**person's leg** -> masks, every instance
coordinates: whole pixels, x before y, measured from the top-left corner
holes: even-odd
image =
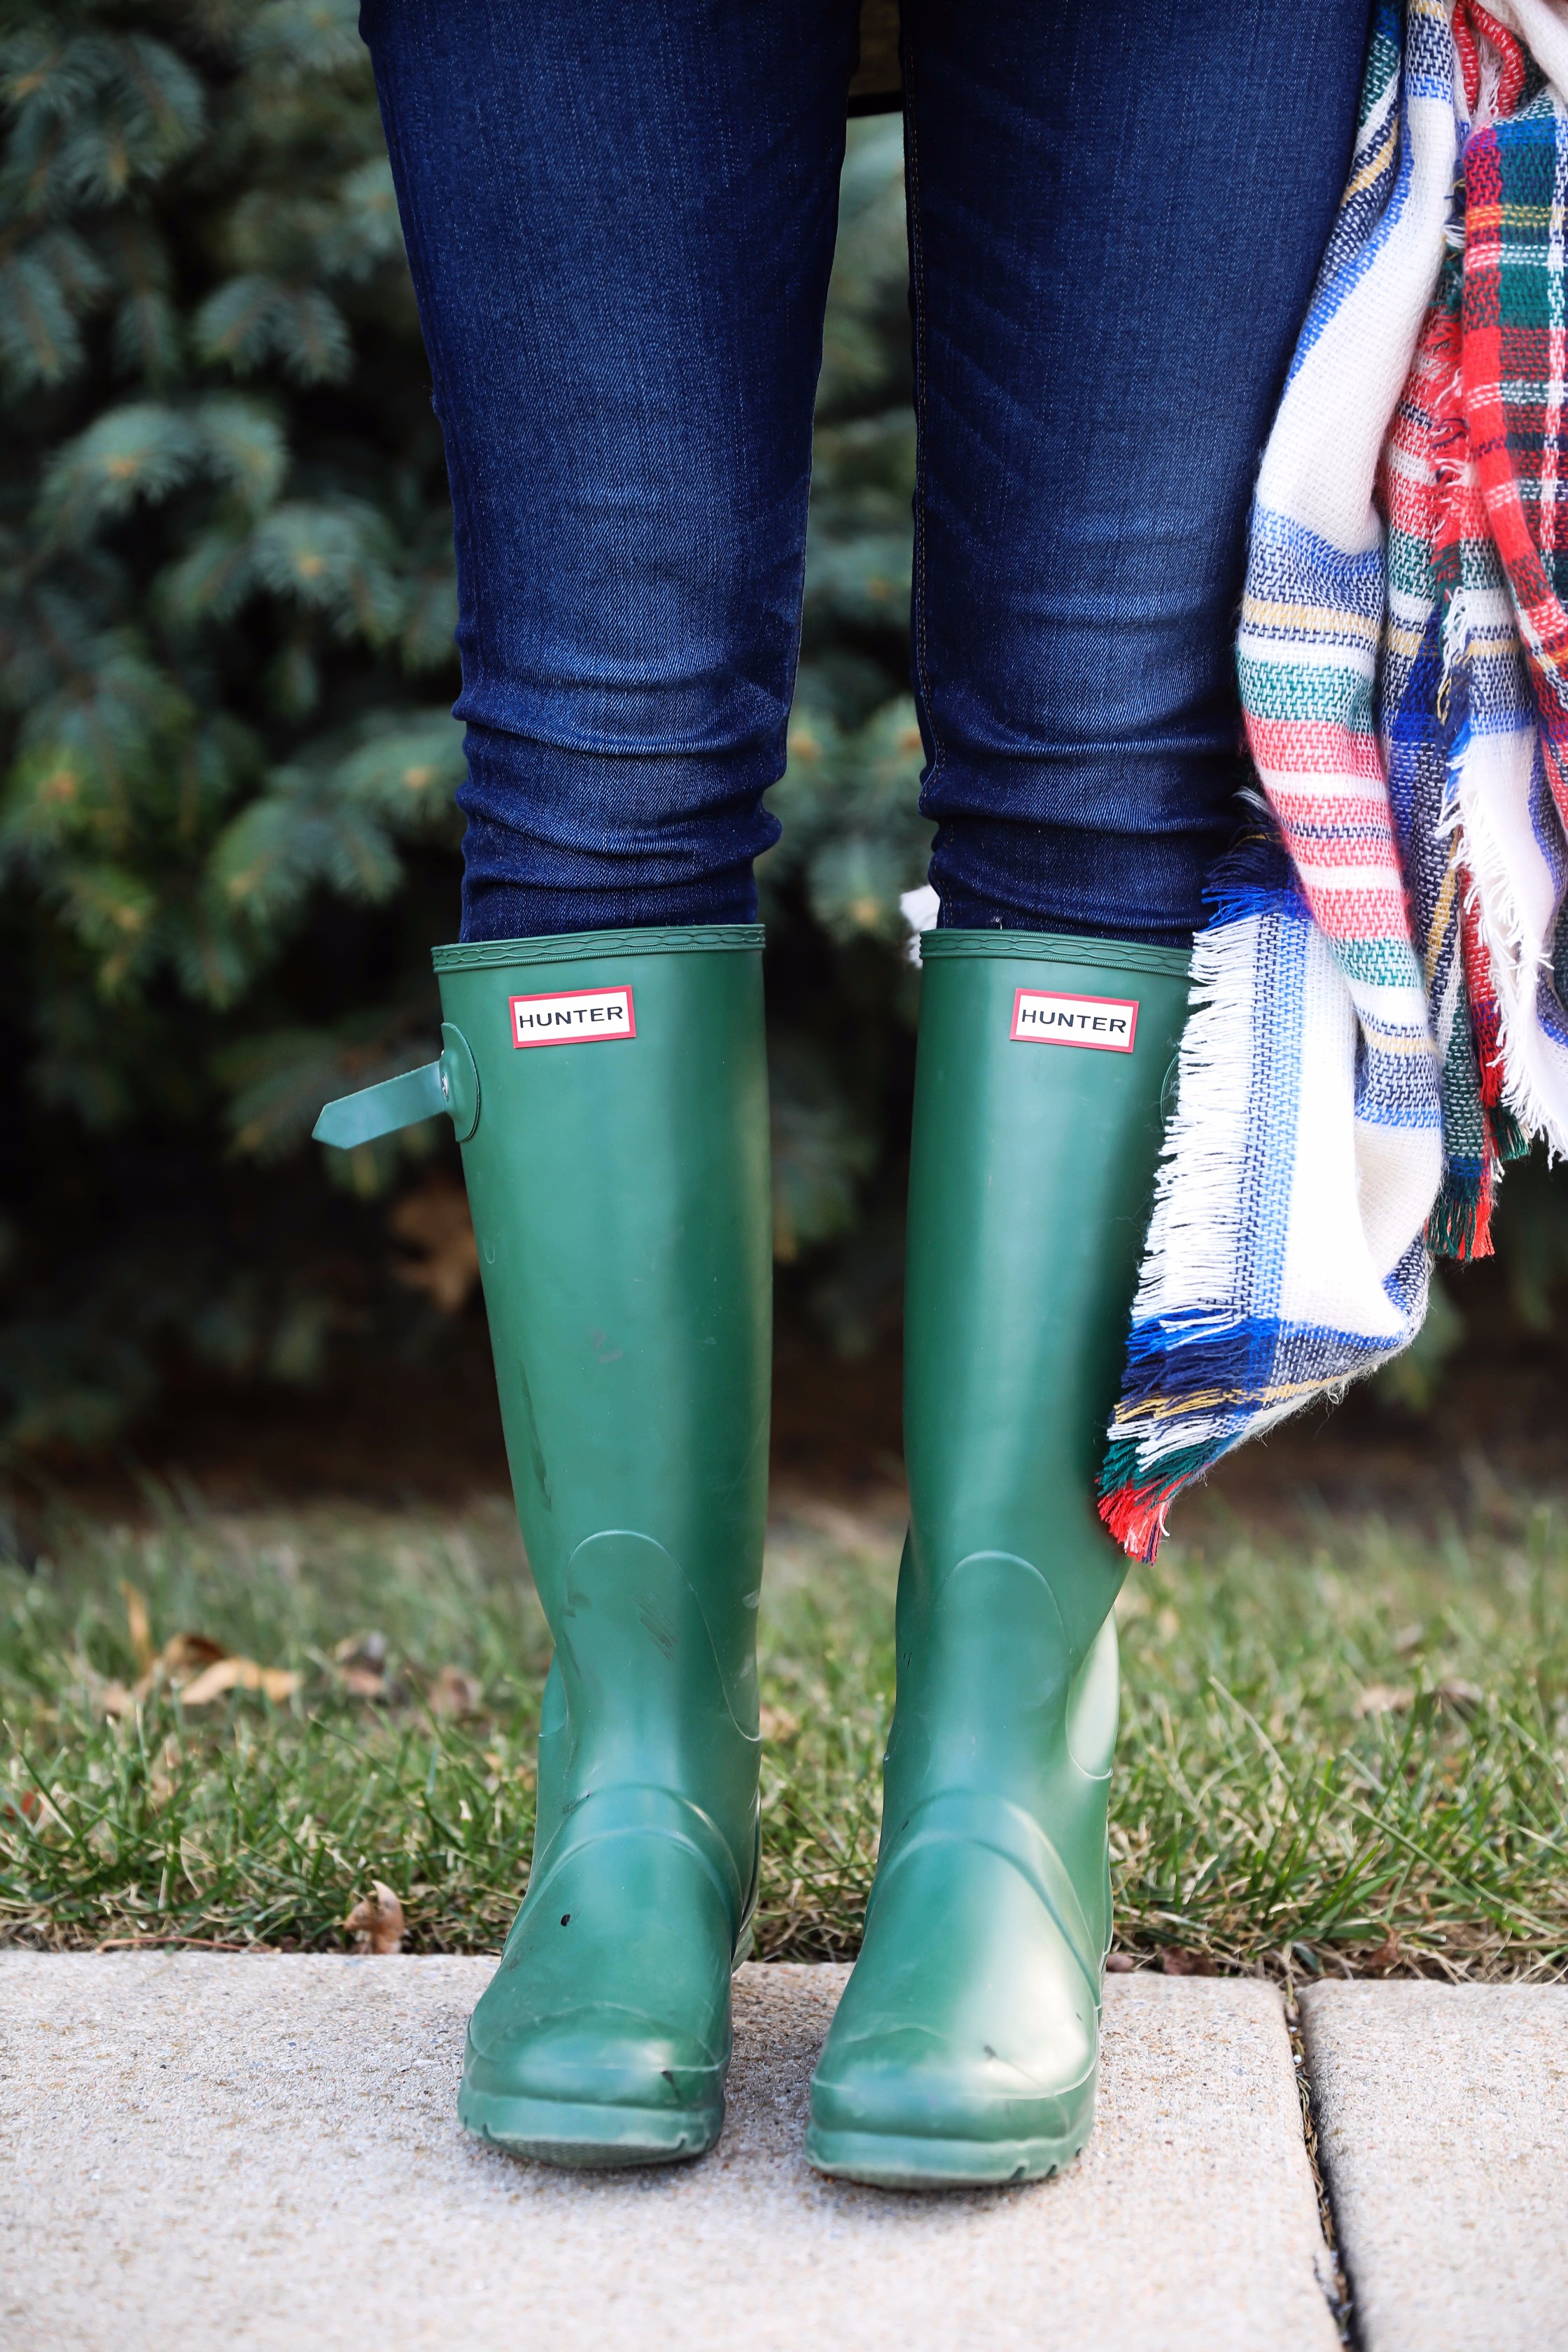
[[[1106,1806],[1118,1701],[1113,1602],[1127,1564],[1095,1515],[1094,1474],[1123,1349],[1205,867],[1226,841],[1240,765],[1232,645],[1250,478],[1345,174],[1366,26],[1366,0],[994,1],[904,0],[920,456],[914,639],[943,928],[928,938],[921,992],[906,1285],[905,1436],[912,1514],[898,1594],[898,1696],[886,1767],[883,1836],[862,1951],[814,2080],[809,2155],[825,2170],[910,2186],[1029,2178],[1076,2156],[1093,2120],[1101,1969],[1110,1933]]]
[[[781,775],[799,623],[812,415],[857,21],[855,0],[365,0],[361,22],[373,57],[446,448],[456,517],[463,690],[456,710],[468,724],[463,938],[476,940],[626,925],[752,919],[752,860],[778,835],[761,795]]]
[[[459,2114],[470,2129],[510,2147],[574,2165],[657,2162],[709,2146],[722,2122],[731,1967],[748,1937],[758,1855],[755,1627],[765,1508],[770,1311],[766,1074],[751,860],[775,835],[760,796],[781,772],[798,625],[811,424],[855,27],[851,0],[366,0],[365,15],[453,481],[468,761],[464,941],[437,954],[447,1024],[439,1068],[328,1115],[324,1131],[350,1142],[446,1101],[458,1122],[520,1523],[555,1653],[542,1706],[537,1830],[527,1896],[469,2027]]]
[[[1368,23],[1368,0],[999,0],[979,11],[948,0],[904,0],[911,257],[920,434],[913,663],[929,763],[921,805],[939,823],[931,870],[944,926],[1043,929],[1184,945],[1203,919],[1203,878],[1231,831],[1231,798],[1245,775],[1233,649],[1251,483],[1345,178]]]

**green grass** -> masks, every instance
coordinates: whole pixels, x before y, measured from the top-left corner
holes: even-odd
[[[165,1496],[153,1524],[132,1529],[60,1518],[36,1571],[0,1568],[0,1939],[58,1948],[149,1939],[332,1949],[345,1945],[344,1915],[376,1878],[402,1897],[411,1949],[488,1950],[500,1942],[525,1877],[533,1812],[532,1741],[548,1642],[505,1506],[486,1503],[452,1520],[315,1509],[234,1520],[180,1510]],[[1484,1527],[1423,1537],[1370,1519],[1319,1523],[1265,1541],[1210,1509],[1153,1570],[1136,1570],[1122,1599],[1125,1713],[1112,1829],[1121,1949],[1174,1968],[1419,1969],[1472,1976],[1568,1975],[1568,1528],[1548,1508],[1494,1509]],[[876,1853],[879,1758],[890,1709],[896,1528],[826,1510],[786,1519],[775,1532],[763,1609],[764,1874],[757,1947],[764,1958],[848,1957]],[[122,1586],[143,1601],[154,1644],[188,1632],[302,1678],[286,1702],[238,1692],[193,1709],[163,1685],[131,1697],[141,1665]],[[343,1660],[374,1655],[386,1644],[380,1695],[345,1688]]]

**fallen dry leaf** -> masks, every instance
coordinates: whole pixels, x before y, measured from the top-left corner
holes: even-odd
[[[125,1603],[129,1639],[138,1675],[152,1669],[156,1654],[147,1606],[143,1596],[129,1581],[121,1580],[120,1589]]]
[[[786,1709],[765,1705],[760,1709],[760,1729],[763,1739],[786,1746],[798,1736],[800,1726],[798,1719]]]
[[[1391,1927],[1387,1931],[1383,1942],[1366,1955],[1365,1967],[1372,1970],[1389,1971],[1399,1965],[1404,1956],[1397,1931]]]
[[[233,1689],[259,1691],[275,1704],[288,1700],[300,1685],[301,1675],[294,1671],[264,1667],[250,1658],[230,1655],[214,1662],[193,1680],[178,1687],[181,1703],[186,1707],[205,1705]]]
[[[228,1654],[223,1644],[205,1635],[186,1631],[174,1634],[139,1678],[130,1696],[140,1703],[147,1697],[157,1682],[166,1681],[181,1685]]]
[[[1187,1976],[1212,1977],[1217,1974],[1216,1963],[1210,1955],[1174,1948],[1163,1948],[1160,1954],[1163,1973],[1169,1976]]]
[[[434,1175],[395,1204],[386,1220],[390,1232],[419,1255],[399,1263],[393,1268],[399,1282],[425,1290],[442,1312],[455,1315],[466,1303],[479,1279],[479,1262],[466,1192],[445,1175]]]
[[[1356,1699],[1354,1712],[1360,1717],[1380,1713],[1405,1712],[1415,1706],[1420,1694],[1412,1686],[1368,1685]],[[1436,1685],[1431,1696],[1464,1717],[1472,1715],[1484,1704],[1485,1693],[1479,1685],[1460,1678],[1453,1678]]]
[[[451,1664],[440,1667],[432,1679],[427,1696],[427,1703],[434,1716],[456,1718],[472,1716],[479,1711],[482,1700],[482,1685],[473,1675]]]
[[[370,1895],[355,1904],[342,1925],[354,1933],[358,1948],[364,1953],[385,1956],[399,1952],[405,1926],[404,1908],[397,1895],[382,1882],[374,1881]]]
[[[8,1793],[0,1811],[13,1818],[31,1820],[40,1811],[40,1800],[37,1790],[24,1790],[14,1795]]]
[[[186,1631],[175,1634],[164,1646],[157,1662],[171,1675],[195,1672],[226,1657],[228,1654],[224,1644],[202,1633]]]
[[[1137,1963],[1133,1955],[1124,1952],[1113,1952],[1106,1958],[1105,1968],[1107,1973],[1131,1973],[1135,1971]]]
[[[1416,1696],[1414,1687],[1375,1684],[1363,1688],[1355,1701],[1353,1710],[1356,1717],[1362,1718],[1377,1714],[1405,1712],[1413,1706]]]
[[[386,1696],[385,1667],[388,1645],[384,1634],[374,1632],[349,1637],[336,1644],[333,1654],[340,1686],[350,1695],[370,1698],[381,1698]]]
[[[384,1698],[386,1694],[384,1676],[373,1669],[352,1666],[339,1670],[339,1686],[349,1695],[374,1699]]]
[[[101,1685],[98,1693],[99,1703],[105,1713],[119,1718],[133,1714],[144,1692],[140,1685],[132,1691],[117,1681],[111,1681]]]

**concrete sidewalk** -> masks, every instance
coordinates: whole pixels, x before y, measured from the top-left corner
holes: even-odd
[[[1335,2352],[1339,2341],[1280,2001],[1264,1983],[1135,1977],[1110,1980],[1100,2124],[1082,2161],[1061,2179],[1034,2187],[917,2198],[820,2180],[801,2157],[806,2081],[847,1970],[773,1966],[742,1971],[730,2119],[718,2150],[697,2164],[629,2175],[568,2176],[510,2159],[459,2135],[452,2111],[465,2017],[491,1969],[489,1960],[136,1955],[58,1958],[0,1953],[0,2341],[8,2352],[201,2352],[207,2347],[442,2347],[442,2352],[753,2349],[762,2352],[974,2352],[1014,2346],[1084,2352]]]
[[[5,2352],[190,2352],[214,2346],[507,2352],[518,2345],[691,2352],[742,2342],[763,2352],[984,2352],[995,2346],[1098,2352],[1332,2352],[1339,2340],[1280,2000],[1267,1984],[1135,1975],[1109,1980],[1100,2122],[1083,2160],[1062,2179],[1031,2188],[914,2198],[820,2180],[801,2156],[807,2078],[847,1970],[752,1966],[740,1976],[729,2122],[718,2150],[697,2164],[627,2175],[567,2175],[511,2160],[461,2136],[452,2110],[466,2015],[493,1965],[482,1960],[140,1955],[58,1958],[0,1952],[0,2347]],[[1568,2352],[1568,1989],[1392,1984],[1320,1984],[1301,1998],[1319,2141],[1364,2352]]]
[[[1300,2000],[1320,2147],[1363,2352],[1563,2352],[1568,2346],[1568,1986],[1452,1986],[1425,1982],[1320,1984]]]

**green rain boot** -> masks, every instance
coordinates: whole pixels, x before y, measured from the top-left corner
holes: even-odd
[[[556,1648],[542,1706],[536,1838],[527,1896],[469,2026],[458,2116],[470,2130],[514,2152],[579,2167],[651,2163],[700,2154],[719,2137],[731,2041],[731,1971],[748,1948],[758,1856],[758,1710],[754,1641],[765,1511],[772,1301],[761,929],[718,926],[595,933],[439,949],[444,1051],[438,1063],[327,1108],[317,1134],[346,1146],[447,1108],[461,1141],[513,1485],[528,1559]]]
[[[1187,957],[1176,951],[1040,935],[950,930],[925,936],[908,1236],[905,1425],[911,1514],[897,1601],[897,1703],[885,1765],[882,1841],[862,1948],[813,2080],[807,2156],[821,2171],[901,2189],[1016,2181],[1051,2173],[1079,2154],[1094,2119],[1100,1988],[1110,1928],[1106,1807],[1119,1696],[1113,1604],[1127,1565],[1096,1515],[1095,1479],[1119,1376],[1159,1150],[1162,1094],[1185,1015]]]

